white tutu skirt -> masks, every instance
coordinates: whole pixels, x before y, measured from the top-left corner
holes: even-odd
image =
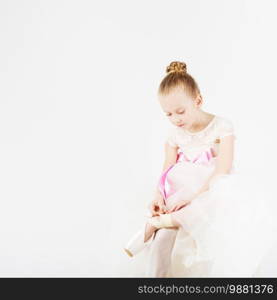
[[[231,173],[219,176],[211,182],[209,190],[201,194],[189,204],[172,214],[173,219],[177,220],[181,226],[178,231],[172,255],[172,262],[168,277],[251,277],[255,275],[260,263],[273,243],[275,236],[275,224],[269,208],[267,204],[269,199],[260,180],[265,180],[265,178],[260,179],[250,174],[241,174],[233,170]],[[200,189],[215,169],[215,158],[210,158],[205,162],[198,161],[198,163],[184,160],[180,160],[164,173],[162,184],[166,206],[170,208],[179,201],[189,198]]]

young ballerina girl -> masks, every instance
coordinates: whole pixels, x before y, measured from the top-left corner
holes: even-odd
[[[148,262],[145,276],[153,277],[182,276],[229,277],[254,276],[261,260],[269,248],[272,237],[272,220],[263,198],[263,191],[258,189],[257,183],[247,174],[242,175],[234,171],[234,146],[236,138],[233,124],[231,120],[202,110],[203,100],[197,83],[187,71],[185,63],[174,61],[166,69],[167,74],[160,84],[158,94],[160,105],[173,126],[169,131],[165,145],[165,160],[162,174],[158,183],[157,194],[149,206],[150,213],[143,227],[127,244],[124,249],[128,255],[132,257],[143,250],[148,249]]]

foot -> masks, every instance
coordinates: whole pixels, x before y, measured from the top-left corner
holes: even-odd
[[[157,229],[156,227],[151,224],[147,222],[146,225],[145,229],[144,242],[146,242],[151,238],[153,234]]]

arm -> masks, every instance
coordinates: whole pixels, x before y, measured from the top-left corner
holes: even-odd
[[[221,139],[219,146],[219,150],[214,171],[213,172],[199,190],[199,191],[187,200],[180,201],[180,203],[173,207],[172,208],[169,212],[175,211],[179,209],[192,201],[205,191],[209,190],[210,183],[218,177],[224,174],[229,174],[232,167],[233,158],[234,154],[234,135],[228,135]]]
[[[170,145],[166,142],[164,146],[165,157],[162,170],[162,173],[168,168],[172,165],[176,163],[178,150],[178,147],[174,147]],[[163,197],[158,188],[157,188],[154,195],[154,199],[151,202],[149,207],[152,213],[154,213],[155,207],[156,206],[158,206],[160,208],[161,208],[165,205]]]
[[[168,168],[172,165],[176,163],[178,150],[178,147],[173,147],[171,146],[166,142],[164,146],[164,149],[165,157],[161,174]],[[155,196],[163,198],[158,188],[157,189],[155,195]]]

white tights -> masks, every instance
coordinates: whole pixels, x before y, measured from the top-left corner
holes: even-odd
[[[156,231],[155,237],[149,246],[149,253],[148,258],[149,260],[147,265],[146,274],[147,277],[166,277],[167,273],[168,273],[171,262],[171,256],[175,241],[178,230],[177,228],[161,228]]]

